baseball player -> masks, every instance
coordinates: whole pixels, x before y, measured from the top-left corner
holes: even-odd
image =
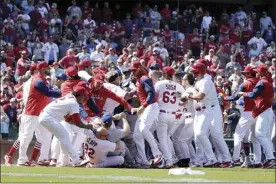
[[[56,98],[61,96],[60,91],[51,89],[47,84],[45,77],[49,72],[49,67],[46,62],[42,62],[37,65],[38,73],[34,75],[31,79],[31,85],[28,98],[25,109],[24,113],[22,116],[21,128],[21,133],[19,138],[20,142],[19,152],[18,165],[23,166],[29,166],[31,165],[27,157],[26,153],[34,132],[38,126],[38,117],[40,113],[48,103],[50,103],[51,99],[50,97]],[[46,130],[41,127],[42,132],[37,132],[43,137],[47,135],[47,137],[43,139],[42,145],[48,145],[48,141],[50,141],[49,134]],[[48,159],[48,153],[41,152],[40,157],[44,157],[44,159]],[[44,149],[47,151],[47,148]],[[42,162],[45,160],[41,160]],[[45,140],[45,144],[44,143]]]
[[[254,100],[249,98],[244,98],[244,107],[239,121],[236,127],[234,135],[234,149],[232,158],[234,163],[233,164],[237,166],[241,165],[239,157],[241,149],[241,142],[244,141],[243,145],[244,145],[245,152],[246,156],[244,163],[243,162],[242,167],[246,167],[251,164],[251,162],[249,156],[249,139],[248,141],[249,132],[252,126],[255,122],[255,120],[252,116],[252,111],[255,105]],[[256,75],[254,70],[252,66],[247,66],[242,72],[245,77],[245,79],[243,83],[239,86],[238,92],[251,92],[254,88],[257,83]],[[259,144],[255,139],[254,137],[251,137],[254,151],[256,153],[260,153],[261,149]],[[237,96],[224,97],[224,100],[229,101],[234,101],[239,99],[239,95],[235,95]],[[261,162],[261,158],[257,157],[261,154],[256,154],[255,163],[260,164]]]
[[[118,142],[114,143],[107,140],[109,134],[107,130],[103,127],[99,127],[95,132],[95,136],[92,134],[87,134],[87,139],[84,146],[85,154],[85,158],[87,163],[87,167],[90,168],[112,167],[122,165],[124,162],[124,157],[122,156],[111,156],[109,157],[107,156],[108,152],[113,152],[120,149],[120,143]]]
[[[31,77],[35,75],[37,72],[37,66],[36,64],[32,64],[30,68],[31,72],[30,71],[31,76],[27,81],[22,84],[20,88],[17,89],[17,92],[21,90],[23,90],[23,103],[25,107],[28,98],[31,84]],[[10,149],[8,153],[4,156],[6,166],[10,166],[12,165],[12,161],[13,155],[15,152],[19,147],[20,143],[19,138],[22,131],[21,132],[21,128],[19,128],[19,134],[18,138]],[[42,141],[40,136],[37,136],[38,134],[36,133],[36,143],[35,143],[33,152],[31,158],[31,162],[36,160],[38,155],[40,151],[41,141]],[[34,130],[37,131],[37,130],[38,129]]]
[[[213,81],[204,76],[206,73],[205,65],[201,63],[198,63],[192,66],[192,72],[195,77],[196,75],[197,81],[195,87],[195,92],[188,95],[189,99],[196,101],[195,106],[195,122],[194,126],[195,142],[196,142],[198,158],[201,159],[203,158],[203,149],[208,161],[203,165],[206,167],[214,166],[217,162],[217,160],[214,154],[209,140],[207,136],[208,131],[210,130],[212,137],[215,141],[223,155],[225,162],[222,167],[230,167],[231,162],[230,161],[230,156],[227,145],[224,141],[222,131],[222,116],[220,109],[217,97],[216,89]]]
[[[181,119],[182,124],[179,126],[175,133],[172,137],[173,143],[174,141],[174,146],[179,159],[178,164],[178,166],[189,166],[189,162],[191,162],[190,166],[191,165],[197,165],[198,160],[197,159],[194,148],[192,144],[193,139],[194,135],[194,114],[195,114],[194,110],[193,101],[189,100],[182,105],[178,107],[182,108],[184,113],[182,118]],[[195,80],[192,74],[185,74],[182,79],[182,84],[184,88],[187,93],[193,93],[194,91],[193,85]],[[176,79],[179,76],[175,76]]]
[[[145,146],[144,139],[149,143],[152,153],[154,157],[154,164],[156,165],[160,163],[163,159],[162,153],[158,150],[157,144],[150,130],[152,125],[159,115],[158,98],[153,85],[152,80],[148,77],[145,69],[144,69],[139,61],[137,61],[132,63],[130,69],[132,72],[133,77],[137,79],[137,84],[136,82],[138,96],[142,105],[138,108],[133,108],[131,113],[137,113],[138,117],[135,127],[133,137],[136,144],[137,150],[137,157],[136,161],[142,166],[149,167],[149,164],[145,152]]]
[[[105,77],[103,74],[99,73],[92,79],[94,80],[90,83],[91,93],[91,97],[93,98],[99,109],[99,114],[102,114],[103,112],[103,108],[105,104],[107,99],[109,98],[119,103],[120,104],[124,105],[125,108],[129,110],[131,110],[132,107],[128,104],[128,102],[114,93],[103,86],[105,78]],[[90,110],[86,107],[85,109],[88,113],[89,117],[92,117],[96,115]]]
[[[179,109],[180,98],[176,97],[177,92],[181,94],[185,92],[184,88],[179,84],[173,81],[172,78],[176,71],[170,66],[165,66],[162,71],[164,80],[158,81],[155,85],[155,90],[158,95],[158,104],[160,109],[160,113],[158,117],[157,124],[157,137],[159,141],[160,145],[160,149],[164,156],[165,163],[165,167],[169,168],[173,166],[172,150],[171,149],[173,146],[171,139],[171,137],[180,125],[180,121],[182,114]]]
[[[81,162],[79,158],[79,154],[77,152],[73,147],[70,141],[69,134],[61,124],[60,122],[65,119],[66,122],[73,124],[81,128],[90,129],[94,127],[90,124],[84,124],[81,119],[79,113],[80,109],[79,108],[79,104],[83,103],[87,95],[87,90],[82,87],[77,85],[73,89],[72,93],[57,99],[46,106],[43,110],[39,116],[39,123],[51,132],[60,142],[62,151],[69,154],[70,157],[74,166],[78,166]]]
[[[257,77],[259,77],[259,81],[256,85],[252,92],[240,92],[238,93],[246,98],[244,99],[249,98],[254,99],[255,105],[252,111],[252,115],[256,120],[255,131],[252,132],[264,150],[266,158],[266,162],[263,164],[263,168],[272,168],[276,166],[275,158],[273,154],[273,147],[271,139],[268,135],[271,135],[271,131],[273,124],[273,114],[272,107],[274,95],[273,85],[271,79],[267,74],[269,70],[265,64],[260,64],[255,71],[257,72]],[[257,154],[259,153],[254,153]]]

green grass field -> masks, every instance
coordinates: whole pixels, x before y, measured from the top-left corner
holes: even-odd
[[[17,167],[15,166],[11,167],[1,166],[1,183],[10,182],[23,182],[27,183],[36,182],[34,183],[43,182],[50,182],[48,183],[59,182],[63,183],[68,182],[74,183],[81,182],[85,182],[89,183],[94,182],[105,182],[109,183],[114,182],[118,183],[127,182],[132,183],[137,182],[141,183],[150,182],[163,182],[167,183],[172,182],[176,182],[180,183],[187,182],[243,182],[247,183],[252,182],[266,182],[275,183],[275,169],[252,169],[230,168],[226,169],[212,168],[209,169],[205,168],[196,168],[193,170],[200,170],[207,173],[204,175],[194,175],[174,176],[168,175],[168,170],[162,169],[121,169],[117,168],[111,169],[66,168],[38,167]]]

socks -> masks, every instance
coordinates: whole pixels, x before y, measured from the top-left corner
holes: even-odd
[[[31,161],[34,161],[32,160],[36,161],[39,153],[40,153],[41,143],[37,142],[36,142],[34,146],[34,149],[32,154]]]
[[[7,155],[12,157],[15,151],[19,148],[20,144],[20,141],[18,140],[16,140],[13,145],[10,149],[8,153],[7,154]]]
[[[250,153],[250,144],[248,143],[243,143],[244,151],[246,157],[248,157]]]

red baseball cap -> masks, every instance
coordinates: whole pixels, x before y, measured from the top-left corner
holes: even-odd
[[[73,90],[74,92],[82,96],[87,96],[87,91],[84,87],[77,85],[73,88]]]
[[[210,65],[210,62],[207,61],[203,59],[199,59],[198,61],[197,59],[197,63],[201,63],[205,65],[207,67],[211,66]]]
[[[255,72],[262,73],[267,73],[268,69],[266,65],[265,64],[261,64],[255,69],[254,70]]]
[[[99,73],[96,75],[95,74],[94,80],[95,82],[104,83],[105,77],[103,74]]]
[[[37,64],[32,64],[29,69],[31,71],[33,71],[37,69]]]
[[[134,63],[133,61],[129,69],[132,71],[135,71],[142,67],[142,63],[141,65],[140,61],[135,61]]]
[[[175,70],[170,66],[167,66],[163,68],[162,71],[162,72],[167,74],[171,76],[175,74]]]
[[[246,66],[244,70],[240,72],[243,73],[256,73],[253,67],[251,66]]]
[[[76,68],[77,67],[72,66],[70,68],[69,66],[66,70],[66,75],[70,77],[78,76],[78,72]]]
[[[91,61],[87,60],[85,60],[81,61],[78,65],[78,66],[80,69],[86,67],[88,67],[92,65]]]
[[[50,67],[49,66],[47,62],[45,61],[44,61],[40,63],[36,66],[37,70],[41,70],[42,69]]]

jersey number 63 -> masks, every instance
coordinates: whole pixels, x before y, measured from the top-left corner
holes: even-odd
[[[164,103],[168,103],[175,104],[176,103],[176,99],[175,92],[173,92],[165,91],[163,94],[163,101]]]

